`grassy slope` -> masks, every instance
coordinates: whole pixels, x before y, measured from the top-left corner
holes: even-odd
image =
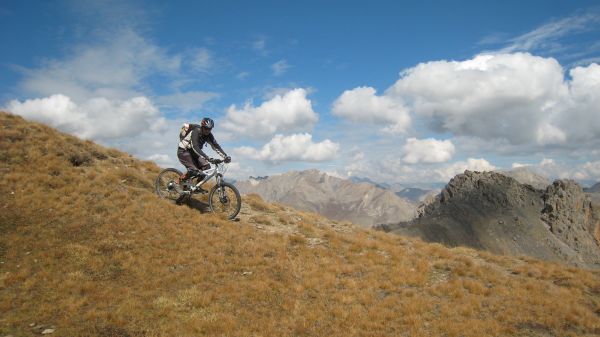
[[[600,334],[600,274],[526,258],[501,257],[464,248],[449,249],[439,245],[338,224],[312,214],[298,212],[282,206],[264,203],[256,196],[247,197],[240,222],[228,222],[186,206],[178,207],[153,195],[152,182],[160,168],[120,152],[95,145],[13,116],[0,113],[0,330],[0,335],[29,336],[41,332],[30,323],[56,328],[55,336],[436,336],[590,336]]]

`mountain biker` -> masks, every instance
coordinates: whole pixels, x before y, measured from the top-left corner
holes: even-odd
[[[210,118],[203,118],[199,127],[195,128],[180,140],[177,152],[178,160],[186,167],[187,172],[179,178],[181,182],[196,176],[202,178],[203,174],[202,171],[210,168],[209,158],[202,150],[203,146],[207,143],[211,146],[213,150],[223,157],[225,162],[228,163],[231,161],[231,157],[227,155],[215,139],[211,132],[214,126],[214,121]]]

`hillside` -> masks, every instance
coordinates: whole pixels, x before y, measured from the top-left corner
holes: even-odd
[[[414,239],[367,230],[263,201],[256,195],[247,196],[239,221],[231,222],[202,212],[202,200],[181,207],[157,198],[151,188],[159,168],[151,162],[141,161],[119,151],[84,141],[22,118],[0,113],[0,312],[0,336],[36,336],[53,330],[52,336],[392,336],[595,336],[600,334],[600,273],[527,258],[505,257],[465,248],[448,248]]]
[[[492,172],[466,172],[453,178],[435,201],[425,207],[419,218],[412,221],[380,226],[385,230],[407,235],[418,236],[427,241],[443,243],[452,246],[467,246],[490,251],[497,254],[527,255],[546,260],[561,261],[575,265],[591,268],[600,268],[600,213],[597,206],[593,206],[591,200],[576,182],[568,180],[558,180],[543,190],[537,189],[528,184],[523,184],[503,174]]]
[[[308,170],[299,172],[295,171],[269,177],[265,179],[253,179],[237,183],[241,193],[256,193],[267,201],[276,202],[291,206],[297,209],[319,213],[331,219],[343,221],[349,221],[366,227],[370,227],[377,223],[393,221],[399,219],[408,220],[415,217],[416,204],[399,197],[392,192],[377,187],[369,183],[355,183],[350,180],[340,179],[315,170]]]

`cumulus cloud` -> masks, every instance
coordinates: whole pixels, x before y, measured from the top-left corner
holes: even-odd
[[[345,91],[333,104],[332,111],[335,115],[357,122],[366,122],[385,126],[383,130],[392,133],[402,133],[410,126],[411,120],[408,111],[403,105],[401,100],[386,96],[378,96],[375,89],[371,87],[359,87],[354,89]]]
[[[241,165],[240,162],[235,161],[228,164],[226,177],[235,179],[240,180],[247,179],[251,176],[255,175],[254,170],[251,166],[245,165]]]
[[[585,179],[597,181],[600,181],[600,161],[595,161],[593,162],[587,162],[583,164],[580,166],[580,170],[583,174],[583,178],[580,179]]]
[[[445,167],[434,170],[435,174],[439,177],[439,181],[449,181],[453,177],[458,174],[462,173],[466,170],[475,171],[493,171],[497,169],[497,167],[493,165],[488,161],[482,158],[469,158],[465,161],[459,161]]]
[[[504,138],[516,144],[538,141],[537,136],[544,142],[557,141],[561,139],[550,119],[555,107],[568,96],[568,88],[565,83],[562,68],[556,60],[538,57],[522,53],[515,54],[479,55],[468,61],[439,61],[423,63],[404,71],[401,78],[388,90],[387,95],[409,102],[411,110],[418,115],[424,117],[436,131],[443,132],[450,131],[456,135],[477,136],[485,139]],[[537,131],[544,127],[539,136]]]
[[[289,91],[282,95],[278,95],[256,107],[251,105],[251,103],[247,103],[239,110],[234,104],[228,108],[225,120],[221,123],[224,129],[241,136],[248,136],[254,138],[267,138],[279,132],[289,132],[309,130],[318,121],[318,115],[313,111],[311,102],[307,97],[307,90],[300,88]]]
[[[421,140],[414,138],[409,138],[403,148],[404,155],[403,160],[404,162],[409,164],[426,163],[439,163],[449,161],[452,157],[455,151],[455,148],[453,144],[450,140],[444,140],[442,141],[431,138]]]
[[[399,79],[381,95],[377,95],[375,89],[368,87],[360,87],[345,91],[333,104],[332,111],[335,115],[358,122],[388,125],[387,131],[405,131],[411,124],[427,126],[435,132],[448,133],[455,137],[474,138],[491,143],[505,144],[498,151],[510,152],[535,151],[548,148],[570,150],[575,146],[594,148],[600,136],[600,81],[600,65],[595,63],[571,69],[567,78],[563,67],[553,58],[540,57],[525,53],[506,54],[482,54],[463,61],[435,61],[422,63],[401,72]]]
[[[159,132],[164,129],[165,119],[160,115],[159,111],[147,97],[136,97],[125,100],[112,100],[105,98],[93,98],[85,101],[81,104],[77,104],[67,96],[58,94],[43,98],[33,99],[22,101],[14,100],[10,101],[6,109],[11,112],[22,116],[26,118],[42,122],[64,131],[86,139],[105,140],[132,136],[142,131],[149,130]]]
[[[484,158],[468,158],[467,160],[450,163],[426,164],[411,164],[407,165],[402,159],[389,157],[379,160],[366,160],[358,162],[354,162],[344,167],[348,176],[368,177],[374,181],[389,183],[398,183],[408,187],[420,186],[424,188],[431,188],[435,185],[447,183],[454,176],[462,173],[466,170],[477,171],[492,171],[498,168]]]
[[[312,135],[307,133],[295,134],[289,136],[277,135],[268,143],[258,150],[251,147],[244,147],[236,148],[235,152],[240,155],[253,159],[267,161],[274,163],[289,161],[300,161],[317,162],[331,160],[336,156],[339,149],[340,145],[327,139],[321,142],[316,143],[312,141]]]
[[[600,65],[595,64],[570,70],[571,79],[566,79],[561,65],[554,58],[543,58],[524,53],[510,54],[480,55],[465,61],[440,61],[423,63],[404,71],[398,81],[386,91],[385,96],[403,102],[411,112],[423,120],[437,132],[449,132],[456,136],[477,137],[484,140],[505,140],[514,146],[534,145],[540,148],[545,146],[568,147],[579,141],[591,141],[600,136],[600,98],[595,93],[599,92]]]
[[[525,166],[530,170],[550,179],[573,179],[583,181],[600,181],[600,161],[588,161],[577,164],[557,160],[550,158],[543,158],[539,163],[525,164],[514,163],[512,168]]]
[[[580,141],[591,139],[596,139],[600,137],[600,64],[590,64],[589,66],[572,68],[569,73],[572,79],[569,84],[569,91],[570,95],[565,108],[556,118],[557,122],[571,140]]]

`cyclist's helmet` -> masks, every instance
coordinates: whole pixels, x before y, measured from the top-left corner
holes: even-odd
[[[214,126],[214,121],[210,118],[203,118],[201,122],[201,127],[208,129],[212,129]]]

